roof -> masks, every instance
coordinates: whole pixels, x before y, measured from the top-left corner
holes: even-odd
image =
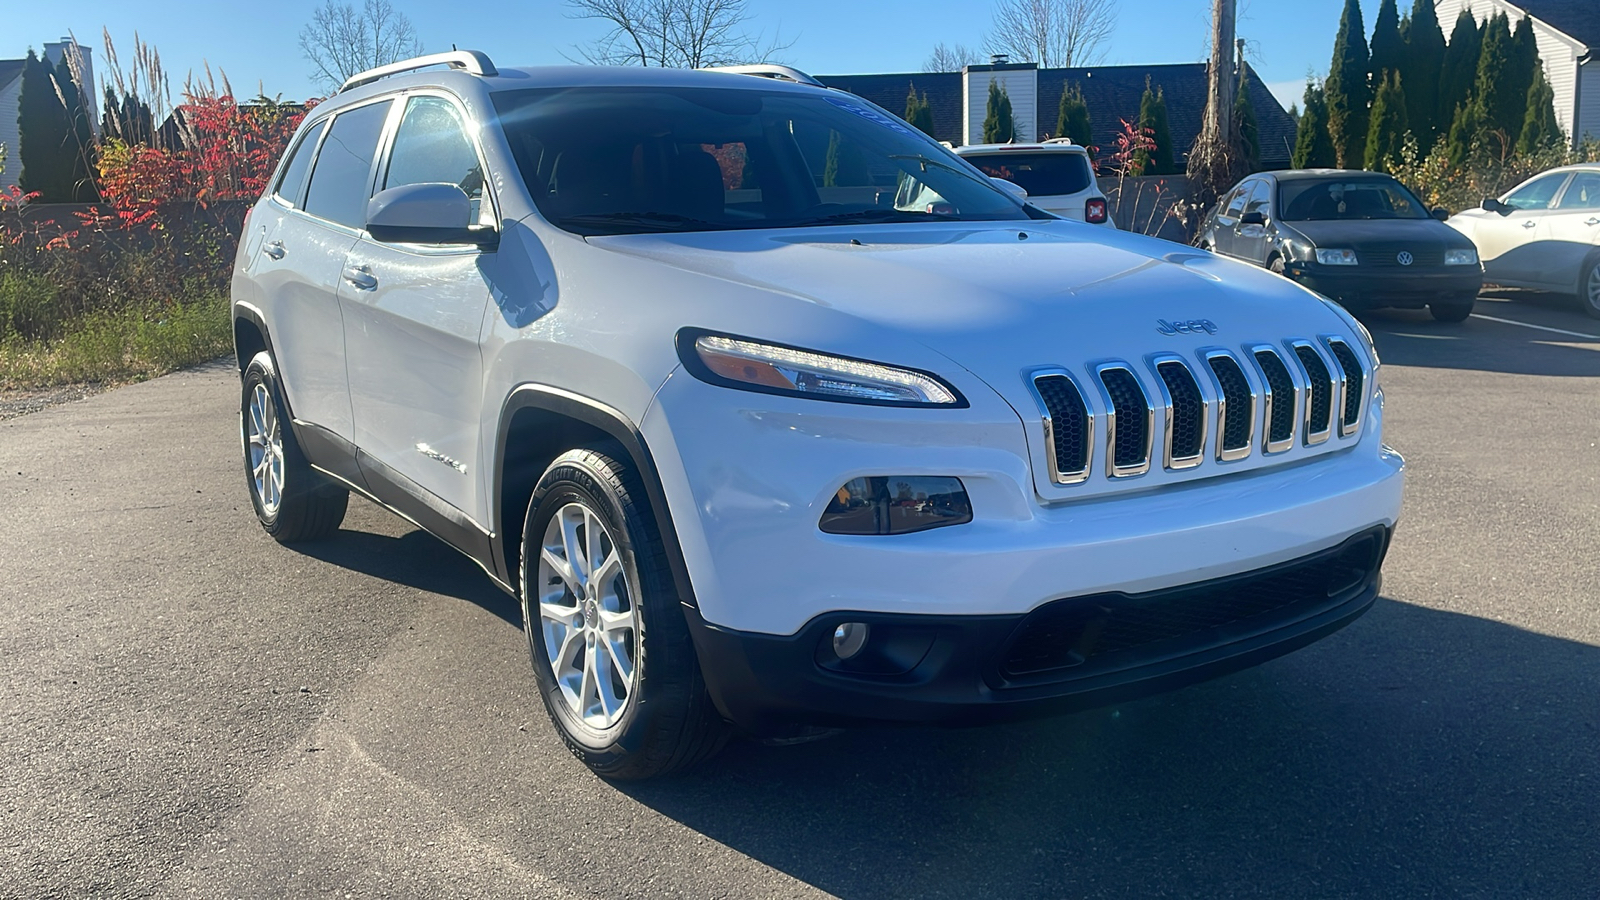
[[[1364,170],[1349,170],[1341,169],[1321,168],[1319,169],[1301,169],[1279,170],[1259,173],[1272,176],[1280,181],[1307,180],[1326,178],[1355,179],[1362,178],[1393,178],[1387,173]]]
[[[1150,86],[1162,89],[1167,101],[1169,124],[1179,159],[1184,158],[1200,132],[1207,95],[1207,63],[1191,63],[1142,66],[1113,66],[1038,70],[1038,134],[1055,130],[1059,98],[1067,83],[1080,84],[1090,113],[1095,146],[1110,149],[1123,120],[1135,121],[1148,76]],[[907,92],[914,85],[919,94],[927,93],[937,139],[958,142],[963,138],[963,89],[961,73],[900,73],[875,75],[817,76],[824,84],[852,92],[895,112],[904,108]],[[1286,165],[1291,155],[1297,122],[1284,110],[1254,71],[1249,71],[1250,95],[1258,120],[1263,164],[1268,167]]]
[[[1511,0],[1515,5],[1570,37],[1586,45],[1592,50],[1600,50],[1600,3],[1595,0]]]
[[[1060,143],[1030,143],[984,144],[966,145],[955,149],[958,155],[989,152],[1059,152],[1085,153],[1087,148],[1071,143],[1062,142]]]
[[[21,76],[26,62],[25,58],[0,60],[0,88],[5,88],[13,81]]]

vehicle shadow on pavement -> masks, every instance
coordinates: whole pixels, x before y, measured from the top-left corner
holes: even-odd
[[[1137,703],[1057,719],[965,730],[861,730],[809,745],[776,748],[736,743],[720,758],[678,779],[618,787],[641,802],[742,853],[840,897],[1209,896],[1593,896],[1600,866],[1600,649],[1477,618],[1381,599],[1371,612],[1338,636],[1253,670]]]
[[[1364,312],[1358,317],[1371,330],[1383,364],[1565,377],[1600,377],[1600,339],[1582,335],[1600,335],[1600,322],[1578,311],[1571,297],[1533,292],[1495,292],[1478,301],[1476,314],[1515,321],[1571,333],[1542,330],[1476,318],[1457,324],[1437,323],[1426,311],[1389,309]]]
[[[519,629],[522,624],[522,613],[517,601],[499,589],[477,565],[424,530],[416,529],[398,538],[345,528],[327,540],[290,545],[291,549],[327,563],[390,582],[473,603]]]

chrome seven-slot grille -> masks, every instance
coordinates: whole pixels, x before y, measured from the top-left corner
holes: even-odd
[[[1366,374],[1358,356],[1343,338],[1324,336],[1318,342],[1291,339],[1280,346],[1257,344],[1245,346],[1243,354],[1223,349],[1206,350],[1193,360],[1170,353],[1150,357],[1147,372],[1121,360],[1091,366],[1087,383],[1062,368],[1035,371],[1032,384],[1042,403],[1051,481],[1061,485],[1087,482],[1101,454],[1107,478],[1125,478],[1148,472],[1155,454],[1156,422],[1162,422],[1161,464],[1169,471],[1198,467],[1205,459],[1209,435],[1214,433],[1213,456],[1221,463],[1247,458],[1258,449],[1265,454],[1283,453],[1299,442],[1314,447],[1336,434],[1342,438],[1357,434],[1364,406]],[[1086,399],[1085,390],[1096,392],[1103,401],[1103,414],[1097,414]],[[1215,400],[1208,400],[1199,380],[1205,379]],[[1104,429],[1097,455],[1097,419]]]

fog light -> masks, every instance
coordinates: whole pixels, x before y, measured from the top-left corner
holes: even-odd
[[[870,632],[869,626],[865,623],[849,622],[837,625],[832,638],[832,647],[835,654],[840,660],[848,660],[860,653],[865,646]]]

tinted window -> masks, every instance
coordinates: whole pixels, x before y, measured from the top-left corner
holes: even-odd
[[[1557,208],[1564,210],[1587,210],[1600,209],[1600,173],[1580,172],[1574,176],[1572,183],[1568,186]]]
[[[1270,200],[1270,185],[1265,181],[1258,181],[1253,185],[1244,208],[1245,213],[1257,211],[1265,212]]]
[[[326,126],[325,119],[314,124],[304,135],[302,139],[292,150],[274,192],[282,200],[291,205],[298,205],[302,196],[306,178],[317,143]]]
[[[1074,152],[1055,152],[1033,153],[1008,152],[999,154],[963,157],[988,175],[1010,181],[1024,188],[1032,196],[1045,196],[1075,194],[1088,189],[1094,182],[1086,157]]]
[[[1025,220],[1037,216],[936,143],[899,119],[847,94],[746,89],[628,87],[497,92],[494,96],[498,117],[519,168],[543,217],[560,227],[582,234],[715,230],[930,220]]]
[[[1505,198],[1504,202],[1519,210],[1540,210],[1547,209],[1562,185],[1568,177],[1568,173],[1559,173],[1539,178],[1519,188]]]
[[[1237,218],[1242,212],[1244,205],[1255,182],[1251,181],[1239,186],[1228,199],[1224,217]]]
[[[476,221],[484,189],[483,171],[476,150],[467,136],[461,117],[452,103],[440,97],[424,96],[410,99],[396,133],[383,188],[423,183],[446,183],[458,185],[472,201],[473,221]]]
[[[1431,217],[1429,211],[1413,194],[1392,178],[1367,178],[1322,181],[1294,180],[1283,182],[1280,188],[1279,218],[1291,221],[1326,220],[1423,219]]]
[[[372,163],[381,131],[391,104],[386,101],[357,108],[336,116],[316,160],[306,198],[305,209],[310,214],[357,229],[364,228]]]

